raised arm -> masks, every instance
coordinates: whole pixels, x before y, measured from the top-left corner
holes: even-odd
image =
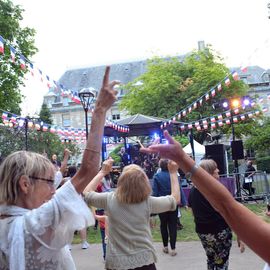
[[[82,193],[86,194],[87,192],[94,191],[96,190],[98,185],[104,177],[110,173],[112,169],[113,162],[115,162],[111,158],[103,162],[101,170],[98,173],[87,186],[84,190],[84,192]]]
[[[114,86],[120,82],[116,81],[109,82],[109,77],[110,67],[106,67],[105,76],[104,74],[103,83],[96,102],[95,107],[92,118],[91,126],[86,147],[84,151],[81,166],[79,170],[76,175],[72,178],[72,182],[76,190],[80,193],[84,190],[87,185],[94,177],[97,174],[100,162],[100,156],[103,134],[104,127],[106,114],[107,110],[109,109],[116,99],[117,91],[114,90]]]
[[[158,145],[154,145],[147,148],[141,148],[141,151],[145,153],[159,153],[161,157],[171,159],[178,163],[179,167],[186,173],[189,172],[193,172],[191,177],[193,182],[200,191],[207,199],[211,203],[213,207],[219,211],[229,225],[235,232],[243,242],[244,242],[255,252],[267,262],[270,263],[270,252],[269,248],[270,244],[270,225],[265,222],[255,214],[240,203],[236,202],[229,192],[220,182],[216,180],[204,170],[195,166],[195,162],[184,152],[180,144],[171,138],[167,131],[163,134],[170,144]]]
[[[63,161],[61,163],[60,171],[64,177],[65,172],[67,168],[68,159],[69,159],[71,151],[70,153],[69,149],[65,149],[64,152]]]
[[[171,186],[171,194],[175,199],[178,205],[180,202],[180,190],[178,178],[177,174],[178,170],[178,164],[171,160],[169,160],[168,164],[168,168],[170,176]]]

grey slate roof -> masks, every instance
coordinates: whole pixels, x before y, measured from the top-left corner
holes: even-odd
[[[231,71],[235,70],[239,74],[240,78],[246,78],[248,84],[262,83],[265,82],[265,78],[263,75],[264,72],[269,73],[269,69],[268,71],[258,66],[248,66],[247,68],[247,72],[242,72],[240,68],[239,67],[235,68],[230,68]]]
[[[63,74],[59,80],[59,83],[64,85],[64,87],[73,91],[78,91],[85,87],[94,87],[98,91],[100,87],[102,82],[105,69],[105,65],[101,66],[96,66],[85,68],[68,70]],[[124,84],[134,80],[135,79],[146,71],[146,60],[141,60],[143,61],[138,61],[125,63],[113,64],[111,66],[110,76],[110,80],[120,80]]]

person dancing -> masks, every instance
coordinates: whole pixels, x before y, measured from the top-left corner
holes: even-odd
[[[72,239],[74,231],[95,223],[89,209],[80,195],[91,180],[98,172],[105,119],[107,111],[116,99],[117,92],[113,88],[119,82],[115,81],[109,82],[109,74],[110,68],[106,67],[103,83],[97,99],[92,119],[91,128],[86,147],[83,154],[82,164],[78,172],[65,184],[56,191],[54,184],[55,168],[51,161],[42,155],[25,151],[21,151],[10,154],[2,163],[0,169],[0,268],[12,270],[39,269],[59,269],[72,270],[76,269],[67,245]]]

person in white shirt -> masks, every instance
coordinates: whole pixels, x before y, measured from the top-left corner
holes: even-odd
[[[13,270],[37,269],[46,270],[72,270],[76,269],[69,250],[66,245],[71,241],[74,231],[94,223],[94,219],[91,220],[90,211],[80,195],[91,180],[98,172],[103,134],[106,113],[116,99],[117,92],[113,87],[120,82],[115,81],[109,82],[109,74],[110,68],[106,67],[103,83],[97,99],[93,114],[90,132],[80,168],[73,178],[56,191],[54,184],[55,169],[51,161],[42,155],[36,153],[21,151],[13,153],[4,160],[0,167],[0,270]]]

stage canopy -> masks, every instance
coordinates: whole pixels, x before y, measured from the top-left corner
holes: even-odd
[[[164,119],[156,117],[148,116],[140,114],[137,114],[114,122],[118,125],[128,126],[129,127],[129,131],[128,133],[124,133],[109,127],[110,126],[105,126],[104,136],[111,137],[123,137],[142,136],[147,136],[152,135],[156,132],[159,136],[162,131],[160,127],[163,121],[167,121]]]

